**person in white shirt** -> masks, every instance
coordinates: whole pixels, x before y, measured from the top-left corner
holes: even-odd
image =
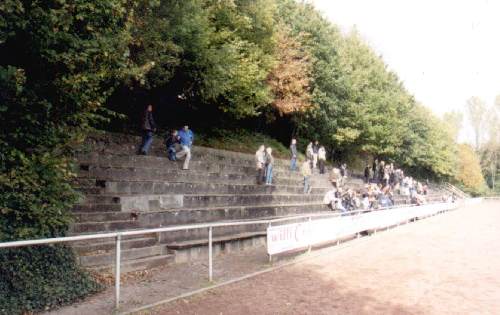
[[[332,190],[327,191],[323,199],[323,203],[328,206],[328,207],[330,210],[334,210],[336,209],[335,205],[337,200],[336,195],[337,189],[335,188],[330,189]]]
[[[321,174],[325,174],[326,153],[324,146],[321,146],[318,151],[318,155],[319,173]]]
[[[256,152],[255,157],[257,176],[257,184],[261,185],[264,181],[265,171],[265,146],[263,145],[262,144]]]

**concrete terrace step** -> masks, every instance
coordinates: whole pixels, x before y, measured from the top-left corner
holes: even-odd
[[[264,192],[271,193],[275,192],[300,191],[303,189],[303,179],[293,179],[273,178],[273,185],[267,186],[262,184],[258,186],[253,179],[237,180],[222,180],[211,177],[200,177],[190,180],[185,178],[161,179],[127,180],[118,177],[118,178],[101,179],[97,178],[92,179],[86,178],[85,179],[79,178],[74,184],[77,189],[82,192],[88,194],[126,193],[130,194],[147,193],[145,194],[160,193],[189,193],[197,191],[203,192],[236,193],[252,193]],[[319,180],[311,179],[310,184],[313,189],[317,188],[323,191],[331,189],[331,184],[325,180]],[[357,183],[348,181],[347,186],[357,189],[363,187]]]
[[[294,194],[298,194],[303,192],[303,185],[272,185],[268,186],[264,185],[246,184],[228,184],[208,182],[191,182],[187,183],[183,182],[153,181],[111,181],[109,180],[104,183],[104,188],[101,194],[193,194],[283,194],[287,193]],[[311,193],[318,194],[326,193],[331,187],[316,186]],[[97,195],[90,195],[87,199],[92,198],[88,201],[93,202]]]
[[[122,260],[124,261],[143,258],[148,257],[167,254],[167,249],[165,245],[154,245],[150,246],[140,247],[122,250],[121,253]],[[113,264],[115,258],[113,252],[107,252],[94,255],[89,255],[79,256],[79,262],[82,266],[87,267],[91,267],[96,266]]]
[[[159,211],[155,212],[129,213],[122,212],[80,213],[75,214],[78,222],[73,225],[77,226],[85,224],[105,224],[112,221],[138,221],[143,227],[153,227],[212,222],[231,220],[258,219],[256,218],[280,216],[281,217],[300,214],[313,213],[319,211],[325,210],[326,206],[321,202],[316,203],[254,206],[213,207],[197,208]]]
[[[230,240],[234,240],[252,238],[258,236],[265,236],[267,235],[266,231],[258,231],[256,232],[248,232],[221,236],[213,237],[212,240],[214,244],[224,242],[226,242]],[[171,250],[177,250],[184,249],[197,246],[204,246],[208,245],[208,238],[203,238],[199,239],[190,240],[171,242],[166,244],[167,248]]]
[[[90,243],[88,242],[83,242],[73,245],[73,248],[76,253],[81,256],[92,256],[115,250],[116,246],[116,242],[115,239],[104,239],[100,241],[96,240]],[[148,247],[158,244],[157,238],[152,234],[148,237],[142,237],[127,239],[123,239],[121,242],[121,249],[126,250],[135,248]]]
[[[80,170],[78,173],[79,178],[97,179],[106,180],[139,181],[146,180],[160,180],[178,182],[208,182],[229,183],[256,184],[256,172],[254,168],[247,170],[226,170],[220,171],[193,169],[188,170],[156,168],[134,167],[101,167],[90,165],[88,170]],[[298,183],[303,181],[303,177],[297,172],[280,172],[273,169],[273,182],[280,184]],[[313,175],[311,179],[312,183],[317,182],[328,183],[328,176]]]
[[[82,234],[108,232],[130,229],[141,229],[180,225],[202,223],[237,220],[270,218],[321,212],[328,209],[322,202],[307,204],[279,205],[274,206],[270,205],[262,206],[232,207],[208,208],[184,209],[176,211],[171,210],[147,213],[141,213],[134,219],[129,218],[117,217],[112,213],[97,214],[91,213],[82,214],[79,222],[72,225],[70,232],[73,234]]]
[[[142,223],[137,220],[118,220],[114,221],[94,222],[75,223],[70,226],[69,233],[70,235],[74,235],[91,234],[105,232],[120,231],[138,229],[143,229]]]
[[[76,154],[76,159],[84,170],[86,165],[96,165],[102,167],[131,167],[156,168],[161,167],[167,169],[180,169],[183,162],[182,160],[175,161],[171,161],[167,158],[166,154],[158,156],[128,155],[103,154],[92,153],[90,154]],[[233,170],[246,171],[250,169],[255,169],[255,161],[253,155],[251,160],[245,160],[229,158],[229,159],[210,156],[201,157],[197,158],[196,155],[193,155],[189,164],[190,168],[207,171],[212,170],[212,171]],[[276,170],[290,172],[289,165],[275,162],[274,166]]]
[[[121,264],[121,272],[124,273],[141,270],[145,270],[174,263],[176,259],[174,254],[166,254],[162,255],[158,255],[142,258],[137,259],[122,261]],[[112,273],[114,270],[114,264],[108,264],[99,266],[89,267],[88,269],[101,273]]]
[[[141,142],[141,137],[137,136],[112,133],[108,133],[106,134],[95,134],[87,137],[85,145],[81,150],[82,152],[89,148],[93,151],[102,154],[127,155],[135,155],[137,151],[138,147]],[[254,149],[251,154],[203,147],[195,145],[192,149],[192,154],[193,158],[197,158],[219,160],[231,160],[246,161],[253,164],[254,158]],[[166,156],[166,151],[163,138],[158,136],[154,136],[152,145],[150,151],[150,155],[155,156]],[[275,159],[278,164],[284,163],[288,165],[289,161],[287,160]]]
[[[197,181],[215,180],[226,181],[242,181],[246,183],[255,183],[256,177],[255,165],[241,166],[229,164],[214,164],[201,161],[190,163],[190,170],[182,170],[179,165],[165,158],[138,156],[133,157],[109,156],[94,156],[87,158],[83,157],[79,160],[80,168],[78,172],[80,178],[120,179],[125,180],[153,180],[157,179],[177,181],[188,181],[192,180]],[[293,182],[302,181],[303,178],[298,171],[289,171],[288,168],[282,169],[275,167],[273,170],[273,178],[285,181],[285,180]],[[328,175],[313,174],[311,180],[323,180],[323,182],[328,183]]]
[[[95,212],[99,209],[106,209],[110,208],[116,210],[116,205],[120,206],[120,211],[127,212],[143,212],[185,208],[224,206],[237,206],[266,205],[317,202],[322,200],[324,194],[223,194],[186,194],[182,195],[160,194],[149,195],[142,194],[138,195],[123,195],[119,197],[111,197],[111,201],[109,197],[97,195],[95,203],[80,205],[78,209],[81,210],[86,206]],[[113,203],[106,202],[117,200]]]

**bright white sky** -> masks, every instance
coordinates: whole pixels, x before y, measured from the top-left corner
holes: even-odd
[[[347,32],[355,25],[359,32],[382,57],[392,70],[396,72],[404,83],[409,92],[415,95],[416,99],[439,114],[454,109],[462,110],[467,99],[474,95],[481,97],[489,105],[493,104],[495,96],[500,94],[500,0],[309,0],[328,18]]]

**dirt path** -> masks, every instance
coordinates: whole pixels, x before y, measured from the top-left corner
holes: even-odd
[[[355,241],[354,245],[305,262],[214,290],[206,293],[165,305],[144,314],[331,314],[500,314],[500,203],[489,202],[428,219],[377,235],[363,242]]]

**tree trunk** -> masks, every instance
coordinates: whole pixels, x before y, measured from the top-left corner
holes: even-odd
[[[498,154],[496,153],[494,153],[494,157],[492,163],[492,170],[491,168],[492,174],[492,190],[495,191],[496,171],[497,173],[497,162]]]

